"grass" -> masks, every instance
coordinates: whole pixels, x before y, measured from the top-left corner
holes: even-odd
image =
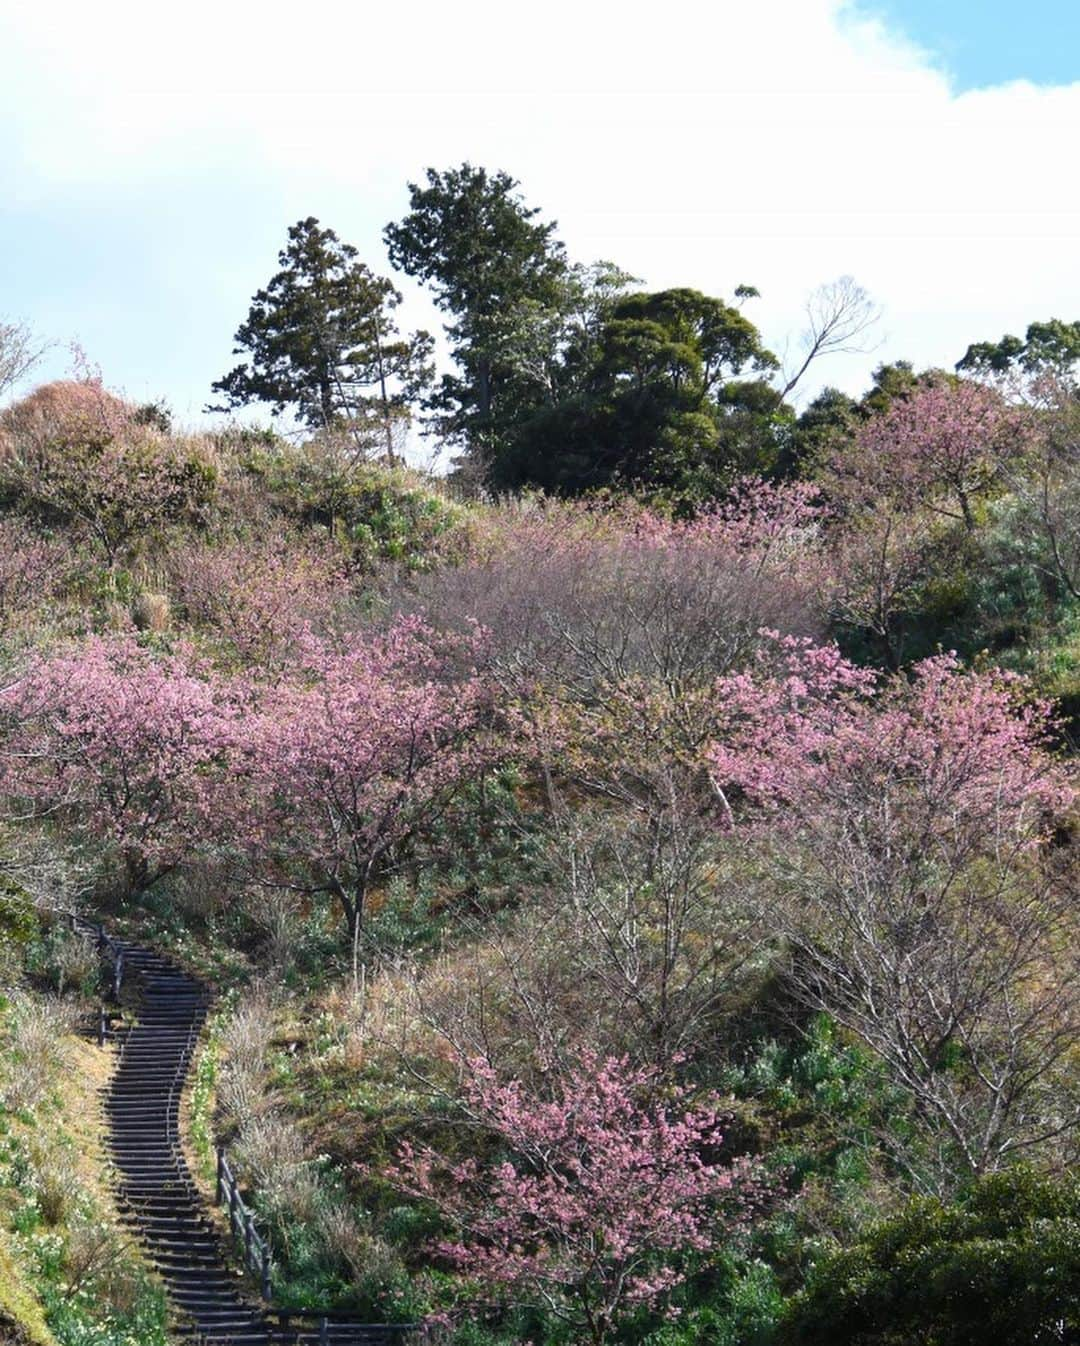
[[[0,1341],[16,1343],[20,1346],[57,1346],[56,1340],[47,1326],[42,1305],[10,1250],[6,1234],[0,1230]]]

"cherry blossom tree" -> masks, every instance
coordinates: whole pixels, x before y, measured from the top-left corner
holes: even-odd
[[[488,1162],[450,1159],[429,1146],[403,1145],[391,1177],[404,1191],[435,1204],[457,1235],[438,1243],[436,1251],[482,1286],[516,1300],[540,1304],[587,1340],[599,1344],[609,1340],[624,1317],[642,1306],[658,1310],[685,1276],[678,1263],[680,1254],[709,1252],[744,1219],[763,1189],[753,1160],[720,1161],[721,1119],[714,1100],[696,1104],[684,1088],[663,1085],[657,1070],[633,1067],[624,1059],[585,1055],[555,1083],[550,1097],[540,1097],[516,1081],[502,1082],[481,1058],[468,1062],[463,1102],[468,1118],[498,1144],[502,1157]]]
[[[0,641],[6,641],[13,632],[25,625],[28,617],[54,594],[71,562],[66,548],[37,534],[18,519],[5,518],[0,521]]]
[[[38,816],[57,816],[83,834],[114,848],[122,860],[127,881],[133,890],[143,890],[183,861],[216,822],[215,785],[234,752],[241,721],[237,691],[220,683],[184,649],[168,657],[155,656],[127,636],[108,640],[95,638],[68,652],[37,657],[0,696],[0,709],[12,727],[3,752],[4,791]]]
[[[898,502],[908,509],[917,501],[942,514],[962,520],[968,531],[975,529],[973,502],[990,491],[1000,476],[1001,464],[1024,453],[1032,432],[1032,422],[1025,409],[1008,403],[999,392],[982,384],[943,376],[920,383],[907,394],[893,399],[886,410],[867,421],[854,440],[833,457],[830,470],[832,490],[842,498],[874,511],[880,501]]]
[[[302,642],[295,675],[264,691],[258,714],[245,727],[245,768],[252,794],[246,845],[259,866],[265,858],[276,863],[277,873],[299,891],[331,893],[341,905],[353,941],[354,967],[358,966],[360,934],[367,892],[396,850],[440,818],[458,791],[497,759],[501,749],[487,728],[493,698],[487,682],[475,673],[476,641],[438,637],[417,618],[401,618],[384,634],[359,633],[338,644],[309,636]]]
[[[923,585],[932,574],[935,557],[934,546],[943,524],[927,510],[881,508],[856,518],[844,520],[832,531],[830,553],[832,568],[829,587],[833,620],[873,636],[887,668],[896,672],[902,665],[905,645],[906,618],[917,612],[924,599]]]
[[[917,664],[911,679],[894,675],[883,682],[845,662],[835,650],[788,639],[752,670],[720,680],[717,691],[723,728],[708,757],[730,821],[754,825],[779,894],[774,918],[791,943],[790,980],[814,1007],[826,1009],[879,1053],[922,1117],[941,1130],[952,1148],[936,1179],[925,1171],[911,1174],[924,1184],[955,1179],[958,1166],[977,1173],[1000,1167],[1021,1149],[1047,1142],[1080,1124],[1080,1113],[1062,1083],[1080,1024],[1080,967],[1074,882],[1048,841],[1076,799],[1072,779],[1049,750],[1050,709],[1029,696],[1021,680],[999,673],[963,672],[951,655]]]
[[[765,625],[806,634],[823,630],[826,587],[815,488],[801,484],[782,488],[752,480],[742,482],[728,503],[688,521],[668,518],[625,501],[616,507],[527,501],[505,515],[473,560],[423,578],[418,585],[422,610],[438,626],[473,617],[491,634],[487,646],[492,675],[522,707],[555,765],[546,775],[550,806],[560,778],[654,814],[671,808],[672,774],[701,776],[701,750],[711,734],[713,679],[750,658]]]
[[[347,589],[342,557],[335,550],[319,548],[313,541],[303,547],[282,532],[272,532],[259,538],[224,542],[190,541],[171,550],[168,559],[169,589],[187,617],[225,641],[232,655],[245,665],[256,666],[264,676],[277,672],[296,653],[298,642],[308,630],[325,631]]]
[[[1021,678],[1003,672],[964,672],[953,654],[918,663],[912,679],[895,675],[880,685],[874,673],[845,661],[836,647],[775,635],[752,669],[719,679],[715,690],[722,729],[709,755],[716,781],[725,787],[734,785],[766,809],[782,809],[788,817],[816,817],[830,800],[844,806],[846,784],[861,776],[918,801],[934,834],[943,839],[960,824],[980,825],[989,811],[1001,808],[1015,838],[1038,839],[1047,817],[1062,814],[1073,798],[1072,788],[1048,748],[1052,724],[1049,704],[1031,698]]]

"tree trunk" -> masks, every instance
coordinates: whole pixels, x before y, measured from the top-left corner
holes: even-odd
[[[345,915],[348,928],[351,948],[352,977],[354,993],[358,993],[360,986],[360,950],[366,889],[366,880],[357,884],[351,895],[339,887],[338,894]]]
[[[478,361],[477,376],[478,409],[484,420],[489,419],[491,411],[491,370],[490,361],[483,357]]]
[[[319,385],[321,414],[323,418],[324,428],[329,428],[334,418],[334,408],[332,386],[329,374],[324,372],[320,377]]]
[[[386,455],[387,465],[392,468],[396,462],[393,443],[392,426],[385,368],[380,337],[376,328],[376,344],[380,394],[380,402],[386,445]]]

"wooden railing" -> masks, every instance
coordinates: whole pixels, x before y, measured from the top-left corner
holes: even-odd
[[[290,1310],[277,1308],[269,1310],[267,1316],[275,1322],[275,1333],[280,1332],[286,1342],[291,1334],[312,1326],[318,1331],[320,1346],[406,1346],[421,1346],[430,1339],[424,1328],[416,1324],[360,1324],[343,1313],[332,1313],[306,1309]]]
[[[269,1241],[257,1231],[252,1213],[243,1200],[238,1182],[222,1146],[217,1146],[216,1202],[227,1209],[232,1236],[240,1249],[245,1267],[258,1281],[268,1317],[276,1319],[282,1332],[309,1324],[318,1327],[320,1346],[391,1346],[410,1338],[419,1344],[428,1335],[419,1324],[361,1324],[343,1312],[305,1308],[271,1307],[273,1260]],[[124,949],[101,926],[65,909],[53,909],[56,915],[62,916],[72,930],[94,940],[104,965],[110,964],[109,991],[114,1005],[119,1003],[125,969]],[[103,1046],[111,1034],[109,1025],[113,1016],[102,1002],[98,1018],[98,1042]],[[173,1087],[174,1091],[182,1086],[179,1080]]]
[[[54,914],[62,918],[73,932],[89,937],[95,944],[104,968],[106,964],[111,965],[108,975],[108,994],[113,1004],[119,1004],[125,969],[125,959],[123,949],[105,930],[101,924],[90,921],[67,909],[61,908],[46,908]],[[99,1005],[96,1027],[98,1046],[104,1046],[111,1034],[111,1021],[115,1015],[107,1009],[104,998]]]
[[[419,1341],[424,1334],[418,1324],[361,1324],[347,1313],[309,1308],[288,1308],[277,1306],[268,1308],[267,1313],[276,1320],[283,1335],[308,1323],[318,1328],[320,1346],[347,1346],[351,1343],[361,1343],[366,1346],[390,1346],[407,1338]],[[268,1241],[256,1231],[252,1213],[243,1200],[239,1185],[222,1146],[217,1146],[216,1204],[226,1208],[233,1237],[240,1249],[245,1267],[259,1282],[263,1300],[270,1306],[272,1299],[272,1255]]]
[[[269,1244],[255,1229],[254,1217],[243,1201],[238,1183],[228,1163],[223,1146],[217,1146],[217,1161],[216,1201],[227,1208],[231,1232],[242,1251],[245,1266],[259,1281],[263,1300],[270,1302],[272,1294],[271,1280],[272,1262]]]

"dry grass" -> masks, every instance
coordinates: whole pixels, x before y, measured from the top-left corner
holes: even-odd
[[[132,604],[131,613],[132,622],[138,630],[162,633],[168,630],[171,623],[171,608],[169,598],[165,594],[157,592],[145,592],[138,595]]]
[[[71,1007],[59,999],[33,996],[19,990],[13,994],[6,1018],[6,1039],[0,1086],[0,1103],[14,1113],[27,1111],[39,1105],[55,1087],[65,1062],[66,1039],[73,1026]]]

